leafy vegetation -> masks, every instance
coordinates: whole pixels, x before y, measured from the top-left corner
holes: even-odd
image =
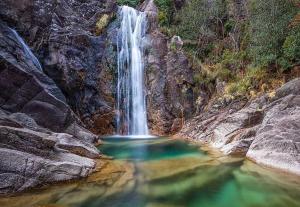
[[[279,59],[283,53],[282,47],[289,32],[289,25],[291,21],[297,12],[297,8],[295,6],[292,1],[286,0],[272,0],[268,1],[260,0],[252,0],[250,8],[251,14],[249,19],[251,27],[251,47],[249,48],[254,61],[257,65],[268,66],[273,64],[277,65]]]
[[[157,6],[159,10],[158,18],[159,20],[159,25],[162,26],[170,26],[170,25],[172,21],[174,11],[173,8],[173,0],[156,0],[154,1]]]
[[[292,68],[300,65],[300,21],[299,4],[294,0],[273,0],[269,1],[261,0],[238,1],[230,0],[190,0],[182,9],[175,14],[167,34],[172,35],[179,35],[184,41],[184,50],[192,63],[195,73],[194,81],[198,84],[216,85],[217,81],[226,81],[226,93],[235,96],[244,96],[251,97],[258,93],[271,91],[282,84],[285,76],[291,77],[290,73]]]
[[[132,7],[136,7],[141,1],[142,0],[117,0],[118,5],[126,5]]]

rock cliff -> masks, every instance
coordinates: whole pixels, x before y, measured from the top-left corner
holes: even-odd
[[[65,96],[68,103],[89,129],[98,134],[110,134],[113,132],[114,102],[114,87],[113,83],[114,71],[116,64],[116,50],[111,43],[113,37],[113,33],[109,33],[108,25],[115,16],[117,9],[115,1],[103,0],[98,1],[94,0],[89,0],[84,3],[78,0],[74,1],[42,1],[38,0],[8,1],[5,0],[0,2],[0,17],[9,26],[16,29],[34,51],[43,66],[44,71],[57,85]]]
[[[95,165],[94,161],[89,158],[95,158],[99,156],[99,151],[92,145],[98,140],[97,136],[92,134],[81,126],[81,122],[66,103],[65,98],[61,91],[49,77],[43,73],[32,53],[27,49],[25,44],[14,30],[1,23],[0,26],[0,81],[0,152],[1,156],[0,163],[0,178],[1,182],[0,193],[11,193],[18,192],[43,183],[66,180],[77,178],[84,177],[91,173]]]
[[[153,0],[145,1],[143,5],[142,4],[140,9],[148,13],[148,47],[145,59],[146,80],[147,90],[147,100],[148,118],[150,130],[155,134],[160,135],[172,134],[178,131],[181,127],[184,119],[189,118],[194,111],[194,93],[192,89],[193,81],[193,72],[186,57],[181,49],[182,45],[180,38],[177,40],[176,38],[170,39],[159,30],[157,20],[158,10]]]

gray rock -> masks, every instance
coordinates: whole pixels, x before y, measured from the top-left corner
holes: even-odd
[[[0,159],[0,178],[1,182],[0,187],[0,193],[3,194],[13,193],[22,191],[31,187],[46,183],[74,179],[82,177],[86,177],[92,170],[95,166],[95,163],[91,159],[78,156],[73,154],[62,152],[57,152],[52,156],[48,158],[44,158],[31,154],[21,151],[14,150],[12,149],[0,148],[0,156],[6,159]]]
[[[166,134],[173,134],[180,130],[177,123],[179,119],[183,120],[190,117],[196,109],[194,106],[194,93],[192,88],[193,82],[193,71],[190,66],[187,58],[178,45],[178,50],[171,49],[169,46],[170,42],[166,36],[157,29],[149,31],[148,39],[150,44],[145,59],[146,83],[148,92],[147,99],[148,121],[150,129],[152,133],[161,135]]]
[[[0,138],[0,194],[15,193],[46,183],[74,179],[84,177],[91,173],[95,167],[95,163],[91,158],[97,158],[99,154],[98,150],[91,144],[97,141],[98,137],[87,130],[80,126],[81,122],[69,107],[63,94],[53,81],[42,71],[34,61],[33,55],[28,56],[28,52],[24,47],[21,39],[17,36],[15,32],[0,22]]]
[[[0,16],[10,27],[14,27],[34,50],[35,53],[42,62],[45,72],[59,87],[66,97],[68,103],[72,109],[83,121],[89,129],[98,134],[109,134],[113,132],[114,125],[113,121],[114,115],[114,89],[113,84],[116,65],[116,46],[111,42],[116,32],[109,32],[110,21],[114,19],[117,10],[116,1],[104,0],[90,0],[83,3],[81,0],[77,0],[73,1],[69,0],[64,1],[50,0],[26,0],[19,4],[15,1],[5,0],[0,2]],[[43,103],[37,102],[27,107],[28,111],[38,106],[41,110],[52,110],[57,117],[63,119],[68,112],[53,108]],[[106,21],[101,22],[102,16],[105,16]]]
[[[250,159],[258,163],[269,166],[292,172],[300,175],[300,95],[291,95],[294,93],[298,93],[298,91],[291,91],[290,95],[281,98],[267,106],[264,119],[258,131],[254,140],[249,149],[246,156]],[[291,82],[295,90],[300,86],[300,80]],[[278,95],[279,97],[288,86],[282,86],[284,87],[278,90]],[[291,83],[287,84],[291,86]]]
[[[99,151],[91,144],[87,142],[83,142],[74,138],[73,136],[68,134],[62,133],[56,133],[51,136],[55,136],[57,142],[55,146],[60,149],[64,149],[74,154],[75,154],[86,157],[93,158],[99,158]]]
[[[211,108],[201,115],[186,122],[179,134],[176,136],[182,136],[194,139],[200,142],[209,144],[221,150],[226,154],[246,156],[248,158],[260,164],[280,169],[300,175],[300,89],[300,79],[298,78],[287,83],[277,90],[275,96],[268,100],[267,96],[263,96],[245,105],[242,101],[238,102],[238,104],[232,103],[228,106],[215,111]]]
[[[22,191],[26,189],[34,187],[41,184],[85,177],[93,171],[95,164],[90,158],[95,158],[99,156],[99,153],[93,145],[77,140],[71,135],[60,133],[45,133],[23,128],[17,128],[4,126],[0,126],[0,179],[1,181],[0,194],[14,193]]]
[[[170,45],[171,49],[180,50],[182,49],[183,43],[183,42],[179,36],[173,36],[171,40],[171,41]]]

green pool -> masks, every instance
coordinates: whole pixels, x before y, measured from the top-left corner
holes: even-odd
[[[37,190],[31,191],[15,197],[0,199],[0,206],[17,207],[21,206],[78,207],[148,207],[190,206],[195,207],[300,207],[300,181],[299,177],[270,170],[238,157],[228,157],[209,151],[201,150],[198,146],[181,141],[164,138],[140,139],[116,138],[107,137],[99,148],[103,153],[115,159],[106,158],[99,162],[99,172],[84,180],[47,187]]]

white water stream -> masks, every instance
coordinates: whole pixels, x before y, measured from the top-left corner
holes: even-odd
[[[121,21],[121,25],[118,34],[118,71],[117,94],[117,109],[118,113],[117,118],[117,134],[134,135],[148,135],[147,117],[147,113],[145,99],[144,72],[143,55],[143,39],[145,38],[145,34],[147,22],[145,13],[136,10],[127,6],[120,7],[119,16]]]

